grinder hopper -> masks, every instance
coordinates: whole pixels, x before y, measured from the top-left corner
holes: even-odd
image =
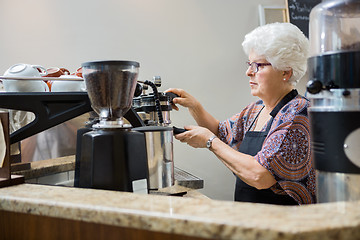
[[[92,62],[87,62],[82,64],[83,70],[83,75],[90,100],[93,108],[100,118],[100,125],[103,126],[113,125],[120,126],[122,125],[122,118],[126,112],[130,109],[136,86],[139,69],[139,63],[131,61],[96,61]]]

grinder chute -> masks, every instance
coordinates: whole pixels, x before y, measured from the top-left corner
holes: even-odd
[[[308,63],[309,82],[307,86],[308,96],[312,104],[309,109],[312,139],[312,148],[314,156],[314,164],[317,171],[317,202],[351,201],[360,199],[360,146],[360,37],[360,0],[323,0],[322,3],[313,8],[310,14],[309,34],[310,44],[310,57]]]

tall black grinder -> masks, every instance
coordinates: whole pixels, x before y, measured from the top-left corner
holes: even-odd
[[[79,187],[135,192],[140,192],[147,193],[148,189],[148,178],[147,157],[145,137],[144,133],[132,131],[132,126],[128,124],[124,124],[123,117],[126,113],[128,115],[132,112],[131,106],[136,86],[139,69],[139,63],[131,61],[96,61],[94,62],[87,62],[82,64],[83,72],[83,77],[85,81],[89,97],[94,111],[99,115],[100,121],[92,126],[92,131],[85,133],[81,138],[80,160],[76,174],[78,178]]]
[[[312,10],[310,16],[310,57],[308,61],[309,82],[308,88],[311,105],[309,109],[312,138],[312,146],[317,174],[317,196],[318,202],[327,202],[360,200],[360,150],[359,146],[360,136],[360,20],[360,0],[324,0]]]

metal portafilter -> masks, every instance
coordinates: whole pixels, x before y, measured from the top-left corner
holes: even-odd
[[[161,87],[161,78],[157,76],[151,81],[147,80],[143,81],[137,81],[143,85],[138,84],[136,97],[135,97],[133,102],[135,110],[144,115],[146,126],[133,129],[135,131],[144,132],[146,139],[148,161],[149,179],[149,186],[150,190],[169,187],[174,184],[174,171],[173,148],[173,134],[175,133],[174,129],[168,126],[171,122],[170,120],[171,102],[175,95],[170,93],[159,93],[157,87]],[[142,90],[147,89],[147,85],[153,90],[152,94],[147,94]]]

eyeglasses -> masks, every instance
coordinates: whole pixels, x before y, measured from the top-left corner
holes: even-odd
[[[259,67],[263,66],[267,66],[272,64],[270,63],[259,63],[247,61],[246,63],[248,67],[250,67],[252,72],[255,73],[257,73],[259,71]]]

